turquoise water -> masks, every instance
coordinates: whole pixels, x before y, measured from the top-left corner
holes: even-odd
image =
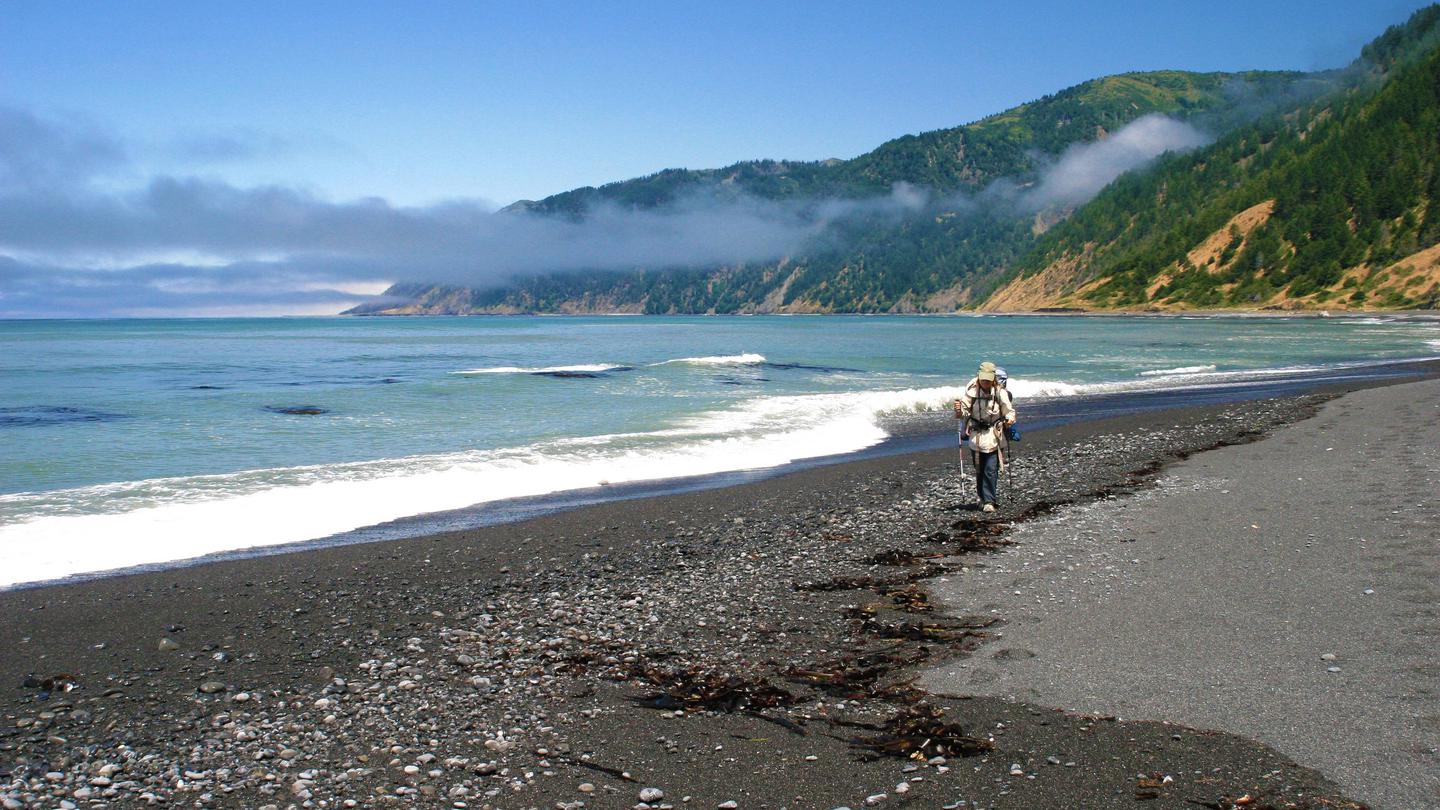
[[[883,441],[889,416],[943,408],[980,358],[994,359],[1009,369],[1014,390],[1027,400],[1254,379],[1280,372],[1440,355],[1440,322],[1400,318],[771,317],[537,317],[366,319],[347,318],[0,322],[0,586],[266,544],[314,539],[385,520],[501,499],[613,483],[775,466],[796,459],[856,451]]]

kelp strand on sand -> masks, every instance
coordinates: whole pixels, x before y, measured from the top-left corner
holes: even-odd
[[[921,561],[941,558],[946,555],[938,553],[921,553],[901,548],[896,548],[883,551],[862,559],[861,561],[871,564],[896,566],[913,564]]]
[[[925,703],[918,703],[903,708],[883,725],[884,733],[872,736],[851,738],[852,744],[877,756],[889,756],[927,760],[933,757],[969,757],[983,754],[995,749],[990,741],[967,734],[958,723],[945,722],[943,710]]]
[[[670,710],[705,710],[729,712],[786,706],[796,703],[799,699],[796,695],[761,678],[747,678],[717,671],[692,667],[688,668],[664,669],[642,661],[631,668],[631,676],[656,686],[659,691],[649,693],[637,699],[640,704],[654,708]]]

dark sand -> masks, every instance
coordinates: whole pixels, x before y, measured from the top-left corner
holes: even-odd
[[[1440,807],[1440,436],[1440,381],[1426,381],[1350,395],[1328,404],[1312,419],[1281,429],[1264,441],[1200,454],[1167,469],[1157,487],[1122,499],[1074,507],[1016,529],[1017,545],[994,557],[984,576],[935,588],[936,596],[960,612],[995,611],[1006,618],[1004,637],[985,655],[944,667],[925,679],[934,689],[995,696],[1126,718],[1166,720],[1238,734],[1261,741],[1335,779],[1353,796],[1380,808]]]
[[[952,601],[970,586],[990,587],[986,566],[1010,564],[983,548],[1056,509],[1143,489],[1164,464],[1219,444],[1254,441],[1264,429],[1308,416],[1320,396],[1180,410],[1060,427],[1028,436],[1000,513],[983,517],[967,505],[951,451],[911,454],[818,468],[743,486],[596,506],[519,523],[411,540],[323,549],[0,594],[0,775],[0,800],[7,806],[390,807],[633,807],[647,787],[664,791],[650,806],[724,807],[953,806],[971,807],[1235,806],[1352,806],[1325,773],[1242,735],[1070,713],[956,690],[926,696],[904,686],[924,666],[986,661],[1013,643],[1016,626],[947,617],[904,583],[938,584]],[[888,722],[920,701],[988,750],[937,757],[935,735],[896,739]],[[686,700],[714,687],[676,682],[667,676],[692,670],[730,678],[728,698],[707,707]],[[920,756],[868,756],[856,738],[925,745]],[[80,688],[47,696],[23,680],[73,673]],[[826,688],[803,675],[840,671],[840,662],[872,678]],[[1335,750],[1359,750],[1372,742],[1344,727],[1326,734]],[[1244,625],[1246,600],[1231,600],[1234,624]],[[1288,466],[1284,450],[1266,455],[1278,470]],[[1341,667],[1363,666],[1341,645]]]

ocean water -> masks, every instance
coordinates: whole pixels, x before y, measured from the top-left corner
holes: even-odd
[[[945,410],[981,358],[1006,366],[1023,405],[1127,391],[1185,390],[1352,369],[1440,355],[1440,321],[1409,318],[1145,318],[776,316],[772,317],[615,317],[337,318],[0,322],[0,587],[323,538],[405,517],[470,507],[482,519],[486,503],[644,481],[781,467],[797,460],[861,451],[883,442],[905,415]]]

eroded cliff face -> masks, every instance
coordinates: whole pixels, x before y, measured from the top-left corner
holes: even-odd
[[[1382,266],[1363,264],[1347,268],[1336,282],[1306,295],[1291,295],[1284,288],[1246,302],[1237,309],[1361,311],[1391,309],[1413,300],[1440,297],[1440,245],[1434,245]],[[1233,273],[1257,231],[1275,216],[1276,200],[1269,199],[1239,211],[1221,226],[1188,250],[1183,261],[1173,263],[1156,274],[1146,288],[1144,309],[1154,311],[1183,311],[1196,308],[1184,298],[1167,297],[1166,288],[1184,274],[1202,273],[1216,279],[1215,290],[1227,295],[1237,284],[1223,279],[1242,274]],[[1043,310],[1105,310],[1085,295],[1110,280],[1108,276],[1089,277],[1090,257],[1101,247],[1089,242],[1081,254],[1060,256],[1039,272],[1012,280],[977,307],[982,311],[1021,312]]]
[[[1411,298],[1426,291],[1433,293],[1440,291],[1440,243],[1414,253],[1382,269],[1367,272],[1361,267],[1349,272],[1339,286],[1343,287],[1351,278],[1355,279],[1355,287],[1370,284],[1368,297],[1378,297],[1382,303],[1392,293],[1402,293]]]
[[[1087,260],[1094,247],[1091,243],[1082,255],[1074,256],[1067,255],[1056,260],[1034,275],[1016,278],[998,290],[977,308],[982,311],[995,312],[1018,312],[1057,308],[1069,308],[1086,309],[1091,308],[1083,302],[1076,303],[1076,294],[1079,280],[1087,265]]]
[[[1275,210],[1276,203],[1275,199],[1269,199],[1242,211],[1230,219],[1222,228],[1218,229],[1187,254],[1187,259],[1191,265],[1201,268],[1208,268],[1212,275],[1229,266],[1228,262],[1221,266],[1219,260],[1233,240],[1233,234],[1238,233],[1242,242],[1234,252],[1237,256],[1242,251],[1255,229],[1269,221]]]

